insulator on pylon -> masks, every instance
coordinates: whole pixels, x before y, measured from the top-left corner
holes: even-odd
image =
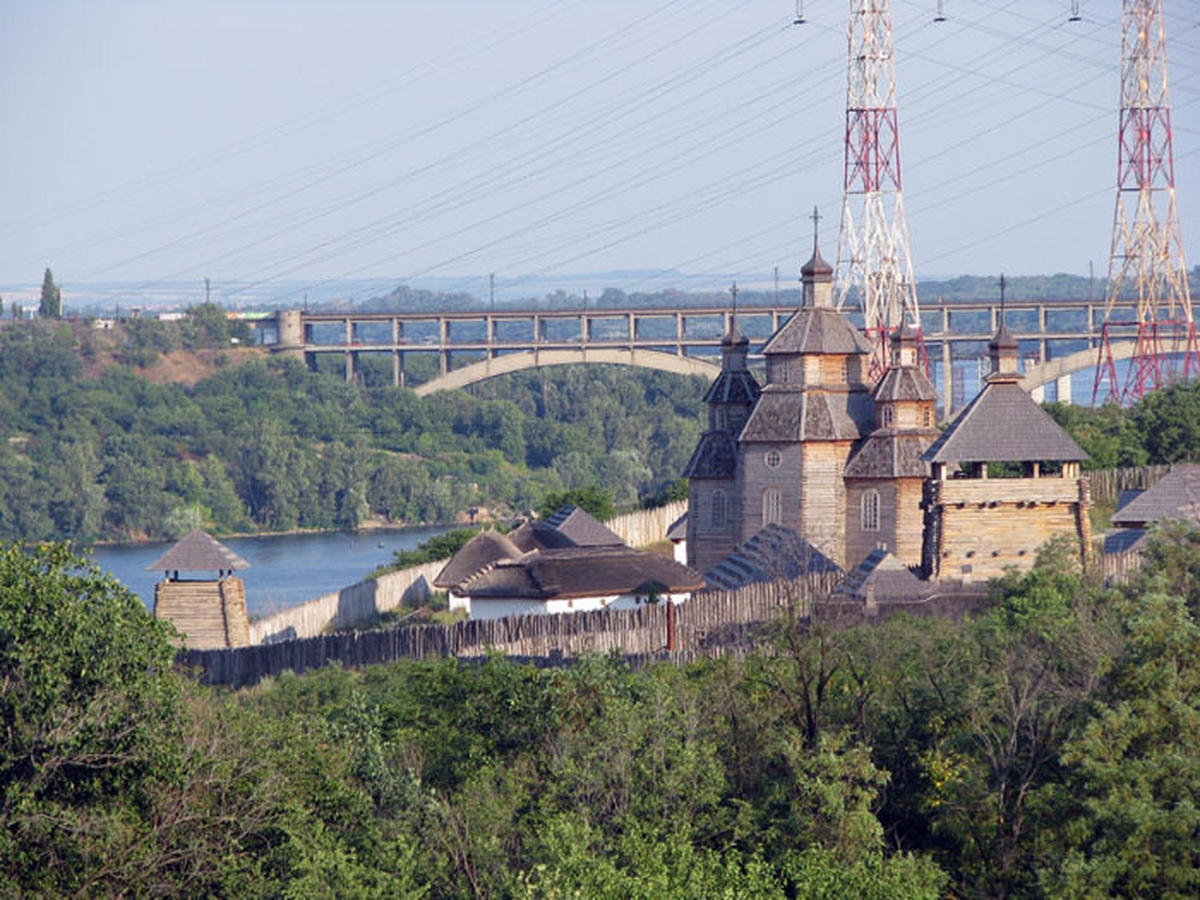
[[[1124,0],[1122,18],[1121,108],[1119,121],[1117,191],[1104,318],[1092,404],[1102,399],[1128,403],[1165,384],[1200,372],[1200,362],[1176,201],[1163,17],[1161,0]],[[1135,338],[1132,347],[1126,339],[1130,362],[1123,383],[1118,375],[1113,338]],[[1132,303],[1136,314],[1131,321],[1115,321],[1113,311]]]

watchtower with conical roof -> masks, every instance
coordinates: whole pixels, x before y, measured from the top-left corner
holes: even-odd
[[[923,455],[932,468],[925,490],[923,566],[926,576],[978,580],[1001,576],[1008,567],[1028,570],[1034,563],[1037,549],[1056,534],[1070,534],[1077,542],[1081,558],[1085,558],[1090,540],[1090,484],[1081,474],[1081,463],[1088,455],[1022,388],[1018,364],[1019,342],[1006,330],[1002,313],[1000,327],[989,345],[992,368],[982,392],[968,405]]]
[[[199,530],[189,533],[146,569],[150,571],[163,571],[165,580],[156,585],[154,613],[156,618],[170,620],[189,649],[209,649],[242,646],[250,643],[244,584],[233,572],[250,566],[246,561],[204,532]],[[199,572],[216,573],[216,578],[187,579],[179,577],[182,572]]]

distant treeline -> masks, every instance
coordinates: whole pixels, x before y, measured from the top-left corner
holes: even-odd
[[[730,303],[729,291],[684,291],[673,289],[654,291],[628,291],[608,287],[600,295],[588,298],[561,290],[542,296],[509,301],[505,305],[525,309],[584,309],[651,308],[663,306],[721,306]],[[1006,276],[1006,298],[1012,302],[1057,299],[1104,300],[1106,286],[1105,277],[1090,278],[1060,273],[1054,275]],[[385,295],[346,305],[364,311],[411,311],[482,310],[488,307],[488,300],[467,292],[437,292],[401,285]],[[999,300],[999,273],[984,276],[966,275],[944,280],[919,280],[917,287],[919,298],[926,301],[943,300],[961,302]],[[776,304],[800,304],[800,293],[797,274],[781,275],[780,290],[739,289],[738,304],[750,307]],[[1200,296],[1200,265],[1189,272],[1192,296]],[[1130,299],[1136,296],[1132,284],[1127,293]],[[852,304],[858,299],[852,292],[849,299]]]

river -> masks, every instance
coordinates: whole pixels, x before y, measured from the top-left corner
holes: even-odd
[[[448,530],[449,526],[370,531],[357,533],[333,533],[227,538],[221,538],[220,542],[247,561],[250,567],[235,573],[244,580],[249,615],[261,617],[361,581],[371,570],[392,560],[394,550],[413,548],[422,541]],[[149,571],[145,568],[172,546],[173,542],[97,546],[91,551],[102,569],[113,574],[122,584],[138,595],[149,608],[153,608],[155,584],[163,577],[162,571]]]

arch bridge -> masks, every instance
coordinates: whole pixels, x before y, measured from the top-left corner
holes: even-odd
[[[409,365],[421,359],[424,382],[416,389],[422,394],[459,387],[524,369],[583,363],[618,364],[713,377],[718,369],[720,340],[731,325],[728,306],[681,306],[636,308],[490,309],[485,311],[335,312],[279,311],[274,318],[275,341],[265,340],[274,351],[300,356],[314,369],[321,358],[340,357],[346,379],[358,378],[369,360],[388,359],[387,375],[396,386],[407,386]],[[1008,328],[1019,340],[1027,388],[1043,398],[1048,392],[1069,400],[1072,374],[1095,367],[1104,319],[1103,300],[1007,301],[1003,315]],[[934,301],[922,303],[922,323],[934,384],[939,388],[946,417],[971,399],[985,374],[987,344],[999,325],[1001,310],[998,302]],[[739,327],[752,341],[752,353],[796,311],[791,301],[738,308]],[[1134,333],[1113,342],[1111,347],[1118,360],[1132,355]],[[847,318],[861,326],[861,313],[847,311]],[[1133,315],[1133,310],[1114,310],[1114,316]]]

